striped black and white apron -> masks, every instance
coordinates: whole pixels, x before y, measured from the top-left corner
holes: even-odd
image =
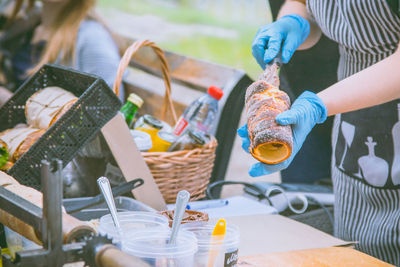
[[[389,103],[362,110],[342,114],[336,116],[332,134],[333,155],[332,159],[332,173],[335,195],[335,235],[340,238],[351,241],[357,241],[356,248],[364,252],[400,267],[400,116],[400,100],[396,100]],[[400,38],[400,19],[390,8],[385,0],[307,0],[307,6],[308,10],[322,30],[324,34],[339,44],[340,58],[338,70],[338,80],[343,79],[364,69],[391,55],[397,48]]]

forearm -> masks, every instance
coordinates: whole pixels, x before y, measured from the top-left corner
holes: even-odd
[[[302,50],[307,49],[311,47],[317,43],[321,36],[321,31],[318,25],[311,19],[309,14],[307,11],[305,1],[297,0],[286,0],[286,1],[282,6],[280,10],[278,15],[278,19],[286,15],[292,14],[294,13],[299,15],[308,20],[310,24],[310,33],[308,37],[304,43],[298,47],[298,50]]]
[[[357,110],[385,103],[395,99],[400,98],[400,52],[398,49],[394,54],[379,62],[331,86],[318,94],[326,106],[328,111],[328,116],[331,115]]]

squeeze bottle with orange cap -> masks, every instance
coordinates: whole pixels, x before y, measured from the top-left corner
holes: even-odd
[[[186,108],[183,114],[179,119],[175,127],[174,132],[175,135],[181,135],[189,129],[200,131],[204,134],[210,134],[211,130],[214,125],[216,117],[218,110],[218,102],[223,95],[223,90],[215,86],[210,86],[206,94],[193,102]]]

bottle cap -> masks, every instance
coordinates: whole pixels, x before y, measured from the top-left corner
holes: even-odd
[[[191,138],[198,144],[203,145],[207,142],[206,141],[203,135],[199,132],[193,130],[189,130],[188,133]]]
[[[216,99],[216,100],[220,100],[221,99],[223,95],[223,90],[216,86],[210,86],[208,89],[207,93],[212,97]]]
[[[142,98],[141,98],[137,95],[133,93],[131,93],[128,98],[127,100],[130,102],[131,102],[140,108],[143,104],[143,102],[144,102]]]
[[[148,114],[147,114],[143,116],[144,122],[148,124],[157,129],[162,129],[163,127],[163,123],[159,120],[152,116]]]

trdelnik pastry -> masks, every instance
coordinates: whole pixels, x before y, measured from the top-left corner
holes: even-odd
[[[63,89],[59,87],[47,87],[38,91],[29,98],[26,103],[25,110],[26,119],[29,126],[36,128],[43,129],[47,129],[59,119],[78,99],[77,97],[70,92]]]
[[[293,140],[291,127],[278,125],[275,120],[276,116],[290,108],[290,99],[286,93],[278,89],[279,85],[278,65],[275,63],[271,65],[267,65],[265,72],[261,76],[259,80],[251,84],[247,89],[245,98],[247,115],[247,123],[249,138],[251,142],[249,149],[251,154],[259,161],[269,164],[276,164],[285,160],[292,154]]]
[[[43,130],[26,126],[22,126],[24,127],[20,127],[6,130],[0,133],[0,140],[7,145],[8,155],[8,161],[14,162],[20,158],[24,153],[28,151],[31,146],[44,134],[45,130]]]

